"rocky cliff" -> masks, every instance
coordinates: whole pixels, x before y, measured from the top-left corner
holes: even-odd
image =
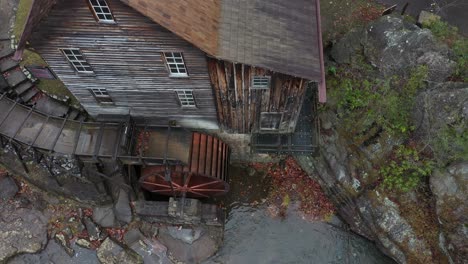
[[[322,107],[319,116],[321,122],[320,135],[321,150],[318,157],[296,157],[304,169],[319,180],[334,201],[342,218],[349,224],[352,230],[374,241],[381,249],[400,263],[462,263],[468,259],[467,238],[467,198],[468,162],[467,158],[468,138],[468,83],[444,82],[453,77],[459,59],[455,56],[450,47],[438,40],[429,29],[423,29],[399,16],[385,16],[365,27],[354,29],[333,45],[329,53],[327,85],[331,95],[328,105]]]

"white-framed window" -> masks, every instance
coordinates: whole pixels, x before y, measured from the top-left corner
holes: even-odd
[[[283,115],[283,113],[279,112],[261,112],[260,121],[260,130],[265,130],[272,131],[279,130]]]
[[[177,95],[181,106],[184,107],[196,107],[196,104],[195,99],[193,94],[193,90],[176,90]]]
[[[90,90],[93,95],[99,103],[109,104],[113,103],[112,99],[108,93],[106,88],[92,88]]]
[[[253,76],[251,84],[251,88],[254,89],[269,89],[271,84],[271,76]]]
[[[84,57],[80,50],[76,48],[72,48],[68,49],[61,49],[62,52],[67,59],[76,71],[80,73],[93,73],[93,70],[89,64]]]
[[[188,75],[187,71],[183,57],[183,54],[180,52],[164,52],[165,61],[169,71],[171,77],[187,77]]]
[[[108,23],[115,23],[115,21],[110,9],[106,1],[104,0],[89,0],[92,10],[97,18],[99,22]]]

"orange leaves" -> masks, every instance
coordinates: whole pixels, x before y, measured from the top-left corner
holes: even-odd
[[[292,157],[288,157],[281,166],[269,166],[268,174],[272,179],[272,188],[267,200],[270,205],[276,205],[280,210],[279,215],[285,214],[287,206],[292,202],[299,202],[299,210],[306,215],[308,219],[316,219],[314,220],[324,219],[333,214],[335,210],[333,205],[328,199],[317,182],[311,178],[304,172]]]

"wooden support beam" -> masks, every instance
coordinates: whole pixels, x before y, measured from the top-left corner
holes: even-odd
[[[97,140],[94,150],[93,157],[93,159],[97,161],[98,159],[99,152],[101,145],[104,132],[104,125],[105,124],[101,123]]]
[[[242,133],[246,133],[245,128],[245,97],[244,92],[245,88],[244,71],[244,64],[242,64],[241,67],[241,78],[242,84],[241,82],[242,96],[242,129]]]
[[[50,149],[50,152],[49,153],[53,152],[55,147],[62,132],[66,123],[67,119],[68,118],[64,118],[61,125],[60,129],[56,136],[52,145]]]
[[[34,147],[34,145],[42,131],[46,124],[48,123],[50,116],[47,116],[46,120],[42,124],[39,130],[35,136],[34,139],[29,145],[28,149],[32,147],[33,145]]]
[[[121,139],[123,135],[123,129],[124,131],[125,127],[120,126],[118,134],[114,148],[112,160],[114,160],[114,162],[117,158],[118,152],[120,148]]]
[[[17,103],[18,102],[14,101],[13,105],[10,107],[6,114],[3,118],[0,123],[0,128],[6,120],[6,118],[7,120],[9,116],[15,107],[16,107]]]
[[[79,128],[75,133],[74,143],[72,155],[74,156],[76,155],[76,151],[78,144],[82,129],[83,124],[83,120],[80,120]]]
[[[24,125],[31,115],[35,107],[34,105],[28,112],[28,113],[26,117],[21,123],[21,124],[17,129],[14,134],[13,137],[10,138],[10,142],[15,139],[15,138],[21,129]]]

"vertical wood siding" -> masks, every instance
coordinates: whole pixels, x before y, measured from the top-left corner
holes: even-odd
[[[261,112],[282,112],[283,116],[278,133],[290,133],[294,131],[305,94],[306,84],[304,79],[273,72],[260,68],[256,68],[241,64],[234,64],[229,62],[208,58],[208,66],[211,80],[215,93],[218,110],[218,119],[222,128],[230,132],[241,133],[255,133],[260,132],[260,116]],[[271,76],[271,85],[270,89],[250,89],[252,77],[256,75],[263,76]]]
[[[102,114],[129,114],[133,116],[150,118],[150,123],[166,125],[168,120],[191,120],[195,127],[202,126],[206,122],[216,126],[217,122],[214,94],[210,84],[205,53],[117,0],[107,0],[117,24],[101,24],[96,21],[85,0],[60,0],[54,7],[47,18],[40,25],[31,40],[32,45],[43,57],[55,73],[78,99],[91,116]],[[164,60],[160,54],[165,51],[182,52],[190,78],[170,78]],[[59,50],[61,48],[79,48],[93,69],[95,74],[91,76],[76,73]],[[181,109],[175,89],[193,89],[197,105],[196,109]],[[106,88],[115,104],[111,106],[102,105],[97,102],[90,92],[90,88]]]

